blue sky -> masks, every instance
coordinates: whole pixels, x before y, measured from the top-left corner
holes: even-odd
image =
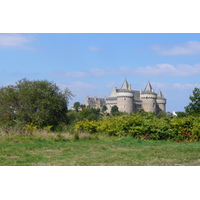
[[[160,88],[167,100],[167,111],[184,111],[184,107],[188,105],[190,96],[194,87],[200,87],[200,83],[199,79],[200,73],[200,34],[166,33],[98,33],[56,33],[10,34],[2,33],[0,37],[0,86],[6,86],[14,83],[23,78],[27,78],[34,81],[36,79],[53,81],[62,88],[68,87],[76,96],[70,102],[69,107],[76,101],[84,102],[86,96],[108,97],[113,87],[120,88],[125,78],[132,85],[132,89],[137,90],[144,89],[148,79],[157,93]]]

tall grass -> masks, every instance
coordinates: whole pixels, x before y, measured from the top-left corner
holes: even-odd
[[[50,133],[44,131],[42,132],[35,132],[31,135],[12,134],[8,135],[4,134],[0,134],[0,165],[7,166],[51,166],[51,165],[58,166],[171,166],[200,165],[200,151],[199,142],[190,143],[186,142],[180,143],[163,141],[141,140],[128,137],[118,137],[101,134],[94,134],[94,135],[83,133],[79,133],[79,138],[77,141],[71,133]]]

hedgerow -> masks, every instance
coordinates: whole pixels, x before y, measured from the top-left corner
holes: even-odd
[[[172,118],[166,117],[162,118],[158,118],[155,116],[150,114],[146,116],[142,116],[137,114],[132,114],[131,116],[127,115],[116,116],[108,117],[99,121],[92,121],[86,120],[77,122],[75,127],[76,131],[82,132],[95,133],[102,133],[107,134],[110,136],[131,136],[135,138],[141,139],[162,140],[179,141],[177,142],[184,141],[195,141],[200,140],[200,117],[196,117],[190,116],[180,118],[176,117]]]

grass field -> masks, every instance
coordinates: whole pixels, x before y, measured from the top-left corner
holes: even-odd
[[[79,140],[69,139],[69,135],[65,134],[56,134],[49,133],[47,134],[22,135],[0,136],[0,165],[3,166],[196,166],[200,165],[200,142],[186,143],[187,142],[179,143],[164,141],[138,140],[128,137],[121,138],[100,136],[91,138],[83,137]]]

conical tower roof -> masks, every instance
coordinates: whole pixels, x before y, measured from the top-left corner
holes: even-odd
[[[109,96],[110,97],[117,97],[117,93],[116,88],[115,86]]]
[[[157,95],[157,98],[164,98],[164,96],[161,91],[160,89]]]
[[[148,82],[144,90],[144,92],[154,92],[154,91],[149,81]]]
[[[129,90],[127,89],[129,89],[129,85],[126,79],[125,79],[122,85],[121,89]]]

